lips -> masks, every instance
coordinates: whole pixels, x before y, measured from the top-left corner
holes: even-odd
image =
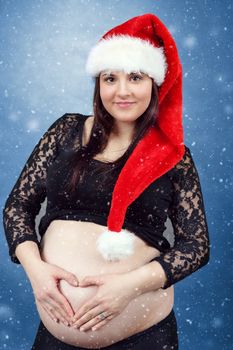
[[[134,104],[136,102],[116,102],[116,105],[122,108],[125,108],[130,106]]]

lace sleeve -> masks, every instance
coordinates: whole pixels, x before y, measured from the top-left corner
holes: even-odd
[[[201,188],[198,173],[191,155],[189,148],[185,146],[185,153],[182,160],[176,164],[172,178],[174,189],[174,195],[172,203],[169,210],[169,216],[173,226],[175,239],[173,247],[167,252],[161,254],[152,260],[159,262],[165,271],[167,279],[163,287],[165,289],[186,277],[209,262],[209,236]]]
[[[46,178],[47,168],[56,155],[57,147],[59,139],[64,132],[64,128],[66,116],[65,114],[54,122],[46,132],[35,147],[28,159],[19,177],[7,199],[3,211],[3,222],[5,233],[9,248],[9,252],[12,262],[20,264],[20,263],[15,254],[15,250],[17,245],[25,241],[33,241],[39,245],[35,229],[35,218],[40,210],[41,204],[44,200],[46,196]]]

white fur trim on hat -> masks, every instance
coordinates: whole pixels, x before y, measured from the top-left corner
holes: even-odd
[[[128,257],[133,254],[134,250],[134,243],[135,235],[127,230],[123,229],[119,232],[107,230],[101,233],[101,234],[97,240],[97,249],[101,254],[105,260],[112,261],[118,261]]]
[[[153,45],[148,41],[127,35],[114,35],[112,36],[101,40],[91,49],[86,64],[86,70],[92,77],[98,76],[99,73],[104,70],[123,70],[127,73],[136,72],[140,71],[149,75],[159,87],[164,81],[167,68],[166,58],[162,47],[158,48]]]

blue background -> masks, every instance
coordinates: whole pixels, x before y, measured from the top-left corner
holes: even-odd
[[[183,66],[183,95],[184,103],[183,122],[185,134],[185,144],[190,148],[200,176],[211,242],[211,255],[209,264],[175,285],[175,311],[179,328],[180,350],[188,350],[204,349],[227,350],[232,349],[232,281],[233,277],[232,260],[232,211],[232,157],[233,113],[232,94],[233,90],[232,55],[232,1],[198,0],[193,1],[173,0],[160,1],[118,0],[94,1],[90,0],[44,1],[18,1],[0,1],[0,109],[1,169],[0,173],[1,189],[0,198],[2,207],[24,164],[36,143],[52,122],[66,112],[77,112],[88,114],[92,112],[92,102],[93,82],[85,73],[84,65],[89,50],[107,30],[135,16],[147,13],[154,13],[166,24],[176,41]],[[10,262],[5,236],[1,225],[0,248],[0,349],[30,349],[39,323],[39,319],[35,305],[31,287],[23,268]]]

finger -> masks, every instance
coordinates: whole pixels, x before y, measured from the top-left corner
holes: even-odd
[[[106,318],[106,319],[101,321],[93,327],[92,326],[92,331],[95,331],[99,329],[104,325],[110,320],[114,317],[113,315]]]
[[[83,325],[80,327],[80,331],[86,331],[90,329],[95,330],[99,328],[108,322],[108,320],[112,319],[114,317],[113,315],[106,317],[103,321],[99,315],[87,323]]]
[[[58,312],[54,309],[50,307],[46,307],[48,308],[45,308],[48,314],[50,314],[52,319],[57,323],[63,322],[62,323],[65,324],[64,322],[65,322],[64,320]]]
[[[58,288],[56,295],[55,293],[55,296],[56,300],[60,306],[65,312],[69,320],[73,317],[75,313],[74,312],[70,304],[66,298]]]
[[[63,279],[69,283],[70,284],[77,287],[79,283],[79,282],[76,276],[73,274],[67,271],[60,268],[59,273],[59,279]]]
[[[40,304],[46,312],[50,317],[51,319],[57,323],[59,322],[59,320],[56,315],[53,314],[48,307],[47,308],[44,304],[40,303]]]
[[[98,318],[101,313],[102,313],[103,307],[102,308],[99,304],[97,307],[93,308],[90,310],[75,322],[73,324],[74,328],[78,328],[87,323],[95,318]],[[98,319],[98,320],[99,321],[101,318]]]
[[[73,310],[68,301],[65,297],[59,290],[60,289],[56,289],[55,292],[52,293],[51,292],[49,296],[57,303],[57,307],[58,307],[62,310],[63,316],[68,320],[66,321],[71,321],[71,317],[72,318],[74,314]]]
[[[56,306],[51,306],[51,303],[45,302],[44,305],[42,304],[43,307],[48,314],[54,321],[58,323],[58,322],[62,322],[63,324],[67,326],[68,325],[67,321],[66,321],[55,307]]]
[[[103,284],[103,282],[101,278],[103,276],[88,276],[84,277],[80,282],[79,280],[79,286],[82,287],[93,285],[99,285]]]
[[[82,306],[75,314],[72,319],[73,324],[74,323],[90,311],[94,308],[98,306],[99,306],[99,301],[92,299],[87,303]]]
[[[52,312],[67,326],[69,325],[70,321],[69,317],[68,317],[64,311],[60,306],[54,299],[50,298],[47,302],[47,306],[50,310]]]
[[[107,322],[108,321],[104,320],[98,323],[98,324],[91,328],[93,330],[91,331],[96,331],[97,330],[102,326],[106,324]]]

